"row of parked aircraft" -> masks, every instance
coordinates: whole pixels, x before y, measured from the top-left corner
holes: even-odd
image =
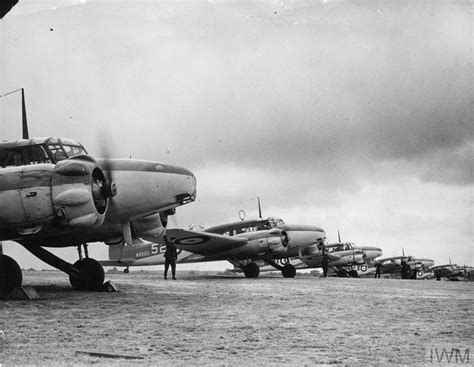
[[[268,266],[273,270],[279,270],[284,277],[295,277],[297,267],[293,263],[294,259],[298,259],[304,263],[307,268],[313,268],[324,267],[324,256],[327,260],[327,266],[339,273],[345,272],[345,268],[355,265],[366,266],[373,264],[374,259],[382,254],[382,250],[376,247],[357,247],[349,243],[326,244],[326,235],[324,230],[318,227],[306,225],[291,225],[276,217],[262,218],[260,209],[260,215],[258,219],[243,220],[211,227],[205,229],[198,226],[193,226],[193,230],[175,229],[167,229],[166,233],[169,238],[174,238],[176,246],[179,250],[177,263],[190,263],[227,260],[233,265],[235,270],[244,273],[247,278],[257,278],[260,272],[260,268]],[[109,260],[99,262],[105,266],[127,266],[159,265],[164,264],[164,253],[166,249],[163,239],[158,242],[151,242],[138,238],[129,247],[121,243],[109,246]],[[354,270],[349,270],[350,275],[357,276]]]
[[[349,243],[326,244],[326,235],[324,230],[316,226],[285,224],[281,218],[271,217],[255,219],[220,225],[201,230],[166,229],[169,215],[174,215],[177,207],[191,203],[196,199],[196,177],[188,169],[152,161],[125,159],[95,158],[88,154],[84,146],[75,140],[55,137],[30,139],[27,126],[24,90],[20,89],[22,96],[22,116],[23,136],[21,140],[0,142],[0,241],[15,241],[46,263],[68,274],[72,287],[77,290],[101,290],[104,280],[104,266],[88,256],[87,243],[103,242],[110,246],[110,258],[101,264],[131,266],[159,264],[163,263],[163,236],[176,237],[176,247],[180,250],[178,262],[184,263],[206,261],[228,260],[247,277],[254,278],[259,275],[260,265],[265,264],[281,271],[283,277],[294,277],[297,271],[291,260],[297,259],[308,267],[330,267],[340,274],[358,275],[355,266],[364,271],[376,265],[374,260],[382,254],[381,249],[374,247],[357,247]],[[0,252],[0,298],[5,298],[17,287],[22,286],[22,273],[17,261]],[[45,249],[49,247],[77,247],[80,259],[72,265]]]
[[[295,277],[296,270],[328,267],[329,275],[343,277],[383,277],[413,279],[442,278],[457,280],[466,275],[470,268],[452,264],[435,266],[432,259],[416,257],[404,254],[401,256],[383,257],[381,248],[370,246],[357,246],[349,242],[339,242],[329,244],[325,243],[325,231],[317,227],[292,225],[286,225],[281,218],[269,217],[225,224],[205,229],[199,226],[191,226],[191,230],[177,229],[166,229],[167,236],[175,239],[176,246],[179,250],[176,263],[182,264],[225,260],[230,262],[233,266],[232,272],[242,273],[249,278],[258,277],[259,273],[278,270],[286,277]],[[104,266],[125,267],[124,272],[128,272],[130,267],[138,266],[161,265],[165,263],[164,254],[167,248],[162,238],[157,242],[151,242],[137,237],[130,246],[121,243],[109,246],[109,260],[98,261]]]

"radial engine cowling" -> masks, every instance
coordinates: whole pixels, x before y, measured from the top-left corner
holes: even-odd
[[[365,255],[363,254],[355,254],[353,257],[353,259],[354,263],[359,264],[364,264],[366,262]]]
[[[52,186],[52,199],[57,218],[60,224],[75,227],[89,227],[103,224],[107,207],[108,197],[115,196],[115,190],[114,185],[106,180],[104,173],[97,165],[93,157],[82,155],[58,162],[54,168],[51,182]]]
[[[268,251],[271,253],[282,254],[286,253],[289,241],[288,236],[286,232],[278,229],[274,229],[269,232],[268,245]]]

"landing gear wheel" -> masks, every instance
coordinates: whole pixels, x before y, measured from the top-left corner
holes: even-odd
[[[348,274],[349,274],[350,277],[354,278],[358,278],[358,274],[356,270],[350,270]]]
[[[70,275],[70,282],[72,286],[75,290],[86,291],[100,291],[102,287],[105,277],[103,268],[96,260],[89,258],[84,258],[86,259],[78,260],[73,266],[80,271],[79,276]]]
[[[17,262],[10,257],[5,255],[0,255],[0,299],[6,298],[16,287],[21,287],[22,283],[22,273],[20,268]]]
[[[245,265],[243,269],[244,271],[245,277],[250,278],[257,278],[260,272],[259,266],[256,263],[252,262],[251,262],[246,265]]]
[[[281,271],[284,278],[294,278],[296,274],[296,269],[293,265],[289,264],[285,264]]]

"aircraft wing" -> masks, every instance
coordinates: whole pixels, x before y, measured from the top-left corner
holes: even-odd
[[[337,255],[337,253],[328,253],[326,254],[329,260],[331,261],[335,261],[341,259],[341,256]]]
[[[245,245],[249,242],[246,238],[240,237],[235,237],[205,232],[190,231],[181,229],[167,229],[167,238],[176,237],[175,246],[180,249],[205,256],[212,256],[224,251],[234,249]]]

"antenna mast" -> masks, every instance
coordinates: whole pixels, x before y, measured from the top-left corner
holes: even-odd
[[[24,88],[22,88],[7,93],[1,96],[2,97],[21,91],[22,99],[22,138],[25,139],[29,139],[28,127],[27,123],[26,106],[24,92]]]
[[[25,139],[29,139],[28,127],[27,122],[26,108],[24,92],[24,88],[21,88],[22,96],[22,138]]]

